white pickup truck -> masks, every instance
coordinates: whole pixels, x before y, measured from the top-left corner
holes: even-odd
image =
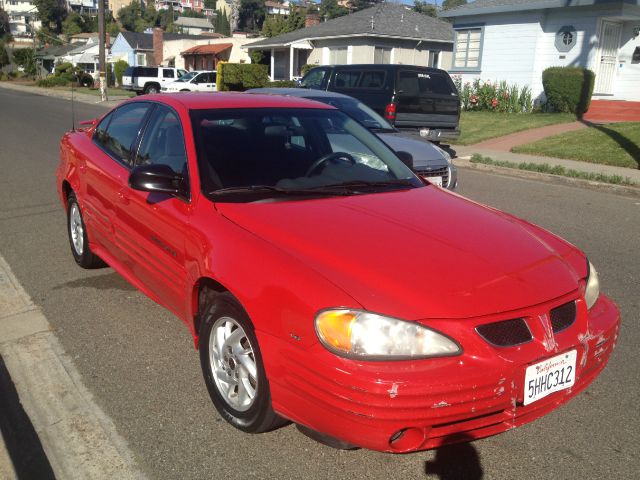
[[[191,91],[212,92],[216,91],[216,71],[191,71],[181,77],[176,81],[162,85],[161,90],[162,93],[182,92]]]
[[[159,93],[165,84],[173,82],[187,73],[186,70],[169,67],[148,67],[139,66],[135,67],[128,67],[125,71],[122,78],[122,88],[126,90],[135,91],[138,95],[143,94]]]

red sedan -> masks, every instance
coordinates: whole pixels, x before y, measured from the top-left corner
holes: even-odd
[[[110,265],[136,287],[183,319],[199,348],[205,381],[215,407],[226,420],[241,430],[261,433],[291,420],[325,441],[391,452],[413,451],[496,434],[536,419],[570,400],[593,381],[604,368],[616,344],[620,321],[618,308],[599,291],[597,272],[579,249],[541,228],[429,184],[417,177],[384,143],[356,121],[328,105],[297,98],[238,94],[155,95],[123,103],[87,128],[67,133],[62,140],[56,187],[68,215],[68,230],[72,254],[82,268]]]

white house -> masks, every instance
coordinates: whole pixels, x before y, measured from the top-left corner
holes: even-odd
[[[21,38],[28,38],[33,37],[35,32],[41,28],[41,22],[39,18],[37,7],[34,0],[0,0],[0,7],[8,14],[9,20],[10,33],[18,40]]]
[[[462,76],[463,83],[478,78],[491,81],[505,81],[530,86],[535,98],[543,99],[542,71],[551,66],[574,66],[590,68],[596,75],[594,98],[617,100],[640,100],[640,0],[493,0],[478,0],[457,8],[441,12],[440,16],[452,19],[455,36],[453,67],[448,72]]]

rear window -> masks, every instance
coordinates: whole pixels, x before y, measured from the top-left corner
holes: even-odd
[[[134,71],[135,67],[127,67],[124,73],[124,76],[133,76]]]
[[[155,67],[135,67],[133,76],[142,77],[157,77],[158,75],[158,69]]]
[[[449,77],[445,74],[434,72],[410,71],[400,71],[399,74],[397,88],[399,93],[404,95],[413,96],[432,94],[450,95],[451,93],[455,93],[454,87]]]

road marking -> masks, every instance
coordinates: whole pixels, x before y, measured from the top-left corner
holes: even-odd
[[[17,390],[20,400],[36,431],[57,478],[72,479],[145,479],[139,470],[125,441],[117,432],[113,421],[97,406],[82,380],[72,361],[65,352],[40,309],[35,305],[13,274],[5,259],[0,254],[0,352]]]

